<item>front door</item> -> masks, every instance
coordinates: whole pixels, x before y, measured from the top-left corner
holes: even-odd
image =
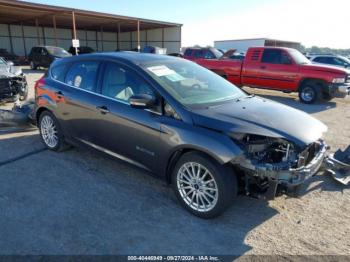
[[[263,87],[281,90],[291,91],[297,86],[298,78],[298,73],[299,69],[298,65],[294,64],[288,53],[281,49],[265,49],[261,60],[260,67],[257,72],[259,80],[259,84]]]
[[[151,110],[137,109],[130,106],[129,99],[132,95],[141,94],[148,94],[157,97],[157,95],[153,88],[136,72],[130,68],[114,62],[107,62],[104,67],[100,89],[100,96],[96,98],[97,107],[100,111],[97,120],[98,125],[97,127],[98,131],[94,135],[94,143],[102,149],[108,150],[107,153],[115,154],[118,157],[148,169],[154,169],[158,163],[160,148],[160,138],[161,106],[156,107]]]

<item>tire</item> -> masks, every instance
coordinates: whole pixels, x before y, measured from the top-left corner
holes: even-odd
[[[198,152],[190,152],[183,155],[176,164],[171,177],[173,189],[178,199],[183,207],[196,216],[207,219],[216,217],[223,213],[230,205],[237,194],[237,179],[232,170],[219,164],[219,163],[207,156]],[[199,178],[203,179],[197,179],[198,169],[200,169]]]
[[[320,91],[317,85],[316,85],[312,83],[305,83],[300,87],[299,94],[299,98],[302,103],[308,104],[312,104],[316,102],[320,97]]]
[[[323,93],[322,96],[322,98],[323,100],[328,102],[329,101],[333,99],[334,98],[331,94],[327,93]]]
[[[37,65],[33,62],[35,61],[30,61],[30,67],[32,70],[36,70],[37,69]]]
[[[57,120],[53,114],[49,111],[45,111],[40,114],[38,125],[40,132],[41,137],[43,142],[47,148],[53,151],[62,151],[67,148],[67,145],[64,139],[61,129]]]

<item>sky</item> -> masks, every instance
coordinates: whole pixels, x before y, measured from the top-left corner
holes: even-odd
[[[315,45],[322,47],[341,48],[350,48],[350,0],[149,0],[145,1],[139,0],[33,0],[32,2],[69,7],[136,17],[179,23],[183,24],[182,33],[182,46],[203,45],[213,45],[214,40],[221,40],[265,37],[300,42],[307,47]]]

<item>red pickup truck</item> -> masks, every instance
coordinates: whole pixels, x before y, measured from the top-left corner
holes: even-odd
[[[350,94],[350,71],[344,69],[328,66],[312,64],[305,56],[295,49],[278,47],[256,47],[249,48],[244,59],[240,60],[231,59],[226,55],[219,56],[217,50],[210,48],[190,48],[186,50],[184,58],[191,60],[205,67],[222,76],[237,86],[247,86],[251,87],[278,90],[285,92],[298,92],[300,100],[305,103],[311,104],[320,99],[330,100],[334,97],[344,97]]]

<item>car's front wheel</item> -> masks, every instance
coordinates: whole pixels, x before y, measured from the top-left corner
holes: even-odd
[[[320,91],[317,85],[310,83],[306,83],[301,86],[299,92],[299,97],[300,101],[306,104],[312,104],[316,102],[320,97]]]
[[[193,214],[202,218],[210,218],[217,217],[227,209],[232,202],[233,198],[237,195],[237,182],[236,177],[232,170],[221,165],[209,157],[203,154],[195,152],[191,152],[183,155],[178,162],[175,167],[172,174],[172,185],[176,195],[182,205]]]
[[[46,147],[51,150],[56,151],[60,151],[66,148],[66,144],[58,122],[54,115],[50,112],[49,111],[45,111],[40,115],[39,120],[39,128],[41,137]]]

